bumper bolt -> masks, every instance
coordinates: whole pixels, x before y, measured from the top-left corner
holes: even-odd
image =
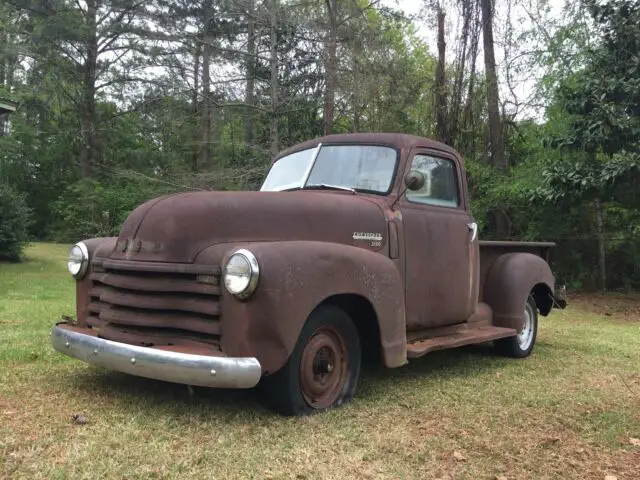
[[[131,363],[133,366],[136,362],[136,359],[135,358],[131,358]]]
[[[215,369],[212,369],[210,372],[212,376],[215,376],[217,373]]]
[[[68,342],[66,342],[65,345],[68,349],[70,347],[70,343]]]
[[[98,350],[96,349],[94,349],[93,354],[96,355],[98,354]]]

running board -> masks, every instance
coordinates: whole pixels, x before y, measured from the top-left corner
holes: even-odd
[[[517,331],[515,329],[492,326],[484,326],[461,332],[424,339],[407,344],[407,358],[417,358],[433,351],[458,347],[471,344],[483,343],[502,338],[511,337],[517,335]]]

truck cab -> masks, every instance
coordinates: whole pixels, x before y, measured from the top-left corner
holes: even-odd
[[[76,319],[56,324],[52,332],[52,345],[60,352],[92,364],[140,376],[204,387],[251,388],[258,385],[267,404],[283,414],[298,415],[338,406],[354,397],[362,359],[378,361],[387,368],[397,368],[432,351],[475,343],[494,342],[497,352],[521,359],[532,354],[540,315],[548,315],[554,307],[564,307],[564,298],[557,293],[548,260],[551,243],[481,242],[470,210],[463,159],[453,148],[426,138],[406,134],[337,134],[304,142],[277,154],[259,192],[188,192],[156,198],[137,207],[124,223],[118,237],[85,239],[71,248],[68,265],[76,283]]]

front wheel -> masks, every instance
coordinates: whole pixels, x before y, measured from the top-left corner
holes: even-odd
[[[495,344],[497,351],[504,355],[516,358],[524,358],[530,355],[536,340],[538,324],[538,313],[536,303],[532,296],[529,296],[525,305],[524,312],[524,320],[523,329],[515,336],[502,339],[496,341]]]
[[[285,415],[301,415],[338,406],[350,400],[354,395],[360,370],[361,358],[361,347],[358,332],[348,314],[336,306],[326,305],[318,308],[310,315],[299,336],[296,346],[284,367],[273,374],[264,377],[261,383],[262,392],[265,402],[273,409]]]

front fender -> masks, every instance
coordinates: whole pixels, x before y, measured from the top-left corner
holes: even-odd
[[[93,249],[93,255],[91,255],[91,258],[97,257],[100,258],[106,258],[112,253],[115,248],[118,237],[102,237],[100,238],[95,238],[84,242],[87,244],[90,254]]]
[[[308,241],[284,241],[286,242],[252,243],[244,246],[254,253],[260,266],[260,276],[257,290],[248,301],[239,301],[223,289],[222,300],[222,348],[230,356],[256,356],[266,372],[275,372],[284,365],[292,352],[300,332],[310,313],[327,298],[339,294],[352,294],[359,295],[369,300],[377,316],[384,363],[389,366],[398,366],[406,363],[406,340],[403,284],[399,273],[393,262],[383,255],[352,246],[331,243]]]
[[[541,288],[545,290],[548,289],[549,294],[554,291],[555,280],[549,266],[545,260],[536,255],[528,253],[510,253],[498,257],[492,265],[487,273],[483,294],[483,301],[489,305],[493,312],[493,324],[502,327],[514,328],[519,331],[523,328],[524,316],[524,307],[528,297],[533,292],[539,292]]]

